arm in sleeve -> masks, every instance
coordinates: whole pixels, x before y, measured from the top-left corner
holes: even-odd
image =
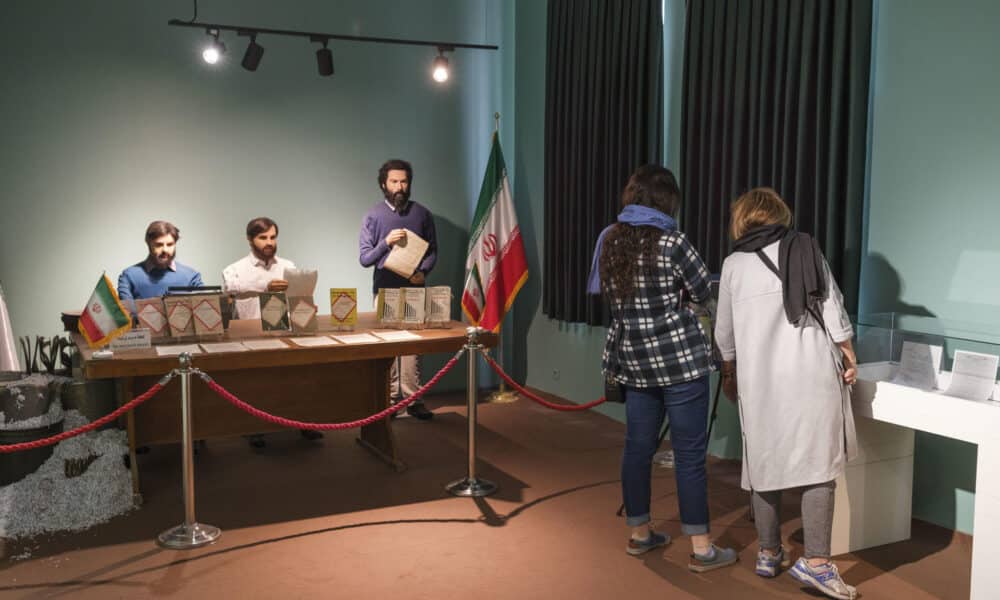
[[[823,263],[827,287],[827,297],[821,307],[824,322],[830,335],[834,342],[841,343],[851,339],[853,335],[853,329],[848,315],[844,307],[842,294],[825,259]]]
[[[117,291],[119,298],[122,303],[130,312],[134,316],[136,312],[131,280],[128,277],[126,271],[123,271],[120,275],[118,279]]]
[[[200,272],[195,271],[190,281],[189,286],[192,287],[200,287],[204,285],[202,279]]]
[[[418,268],[418,270],[428,275],[436,264],[437,256],[436,229],[434,223],[433,215],[428,210],[425,220],[423,230],[423,237],[428,243],[428,248]]]
[[[384,239],[379,239],[377,232],[377,224],[371,215],[367,215],[363,221],[359,239],[360,253],[359,258],[361,266],[368,267],[375,265],[388,252],[389,248]]]
[[[730,285],[730,274],[725,263],[722,269],[719,289],[718,310],[716,316],[715,341],[723,360],[728,362],[736,360],[736,356],[732,296]]]
[[[692,302],[701,304],[710,298],[710,277],[707,269],[702,259],[685,235],[679,234],[678,243],[673,246],[671,261],[675,276],[681,280]]]

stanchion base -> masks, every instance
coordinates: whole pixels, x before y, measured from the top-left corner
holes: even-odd
[[[463,497],[482,497],[491,495],[497,491],[498,485],[488,480],[475,478],[471,479],[467,477],[454,481],[446,486],[446,490],[453,495]]]
[[[182,524],[161,533],[158,537],[158,542],[161,546],[171,549],[177,549],[181,550],[197,548],[214,542],[221,536],[221,530],[214,526],[196,523],[190,525]]]
[[[487,403],[492,403],[503,404],[512,403],[518,400],[519,395],[516,391],[510,390],[499,391],[499,390],[490,394],[487,399]]]

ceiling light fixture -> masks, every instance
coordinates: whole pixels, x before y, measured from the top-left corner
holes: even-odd
[[[439,83],[444,83],[450,78],[450,68],[448,58],[444,56],[444,52],[454,50],[453,48],[440,46],[438,48],[438,55],[434,60],[432,66],[432,78]]]
[[[312,37],[310,41],[323,43],[323,48],[316,50],[316,56],[318,73],[322,76],[331,76],[334,72],[332,53],[327,46],[329,39],[322,37]]]
[[[332,53],[326,44],[331,40],[401,45],[429,46],[438,48],[438,55],[434,60],[432,74],[436,82],[444,82],[450,78],[450,64],[444,52],[453,52],[459,48],[465,49],[498,50],[498,45],[477,44],[437,41],[348,35],[242,26],[238,25],[203,23],[196,21],[197,11],[194,18],[190,21],[175,19],[168,21],[168,26],[187,27],[203,29],[213,38],[209,46],[203,51],[203,59],[210,64],[217,64],[225,52],[225,47],[219,38],[221,31],[232,31],[240,35],[249,35],[251,40],[241,64],[248,70],[255,71],[265,50],[255,42],[256,35],[275,35],[307,38],[314,42],[322,43],[324,47],[316,51],[318,72],[325,77],[334,73]]]
[[[202,52],[203,60],[207,63],[212,65],[217,64],[225,52],[225,46],[219,38],[221,31],[217,28],[208,28],[205,32],[213,38]]]
[[[264,48],[256,43],[256,32],[250,32],[245,35],[249,35],[250,40],[241,62],[243,68],[251,72],[256,71],[264,53]]]

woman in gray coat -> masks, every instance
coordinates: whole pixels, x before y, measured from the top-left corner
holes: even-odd
[[[790,564],[781,545],[778,511],[782,489],[801,488],[805,553],[789,571],[797,580],[834,598],[853,600],[857,591],[842,580],[830,557],[835,480],[855,453],[856,442],[848,388],[856,379],[856,361],[851,344],[852,328],[842,304],[842,296],[815,239],[789,229],[792,212],[774,190],[759,187],[739,197],[731,206],[731,232],[735,250],[724,262],[721,274],[716,335],[723,360],[722,377],[726,396],[738,402],[744,441],[742,487],[751,491],[760,544],[755,573],[764,577],[776,577],[780,567]]]

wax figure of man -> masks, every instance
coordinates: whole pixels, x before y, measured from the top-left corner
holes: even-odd
[[[180,286],[197,287],[203,285],[200,272],[176,261],[176,245],[180,237],[178,228],[169,222],[158,220],[149,224],[144,237],[149,252],[146,259],[125,269],[119,277],[117,289],[120,299],[135,314],[134,299],[154,298],[164,295],[170,286]]]
[[[223,272],[223,288],[226,293],[234,295],[236,299],[236,319],[260,319],[259,294],[263,292],[281,292],[287,289],[288,283],[284,278],[285,270],[296,268],[293,262],[277,256],[278,225],[269,217],[258,217],[250,221],[246,227],[246,236],[251,253],[226,267]],[[262,448],[267,445],[261,433],[247,436],[252,447]],[[322,433],[310,430],[299,430],[305,438],[311,440],[322,438]]]
[[[410,162],[394,159],[384,163],[378,171],[378,182],[384,197],[370,209],[363,220],[360,235],[360,262],[363,267],[374,267],[373,282],[373,294],[381,288],[423,287],[427,276],[435,266],[437,245],[433,215],[426,207],[410,199],[410,195],[413,173]],[[428,242],[428,248],[415,272],[407,278],[383,267],[393,245],[401,242],[406,236],[407,229]],[[420,386],[419,362],[417,356],[403,356],[394,361],[391,370],[390,400],[394,403],[413,394]],[[430,420],[434,415],[420,400],[407,407],[407,413],[421,420]]]

